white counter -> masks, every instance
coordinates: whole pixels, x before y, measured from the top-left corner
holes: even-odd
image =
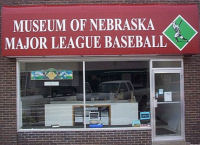
[[[105,105],[109,105],[110,107],[111,125],[126,125],[131,124],[133,120],[137,120],[138,118],[138,103],[132,102],[127,102],[122,100],[122,101],[113,102],[109,101],[100,101],[92,102],[90,101],[86,102],[87,105],[92,106]],[[54,101],[55,102],[51,102],[51,104],[45,104],[45,126],[57,125],[62,126],[73,126],[73,106],[83,105],[82,102],[76,102]],[[103,124],[106,125],[108,124]]]

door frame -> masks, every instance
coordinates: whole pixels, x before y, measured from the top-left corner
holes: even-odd
[[[185,140],[185,123],[184,104],[184,85],[183,68],[183,60],[182,63],[182,67],[180,68],[153,68],[152,65],[153,67],[152,62],[153,62],[151,59],[150,64],[150,69],[151,67],[150,74],[150,80],[151,86],[150,84],[151,96],[151,116],[152,134],[152,141],[176,140]],[[157,74],[158,73],[179,73],[180,75],[180,94],[181,112],[181,135],[179,136],[156,136],[156,127],[155,110],[155,105],[154,101],[155,97],[155,74]],[[156,61],[158,60],[153,60]],[[170,60],[173,61],[175,60]]]

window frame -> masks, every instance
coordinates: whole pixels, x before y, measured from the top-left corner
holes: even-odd
[[[85,67],[85,63],[89,62],[110,61],[148,61],[149,65],[149,75],[150,80],[149,81],[150,89],[151,91],[151,86],[152,78],[151,74],[152,66],[152,61],[183,61],[182,56],[176,57],[178,56],[166,57],[161,57],[153,56],[155,57],[133,56],[98,56],[90,57],[88,56],[84,57],[79,56],[75,57],[71,57],[61,58],[57,57],[37,58],[17,58],[16,61],[16,91],[17,97],[16,102],[17,126],[17,132],[41,131],[90,131],[119,130],[152,130],[152,115],[151,118],[151,122],[150,120],[151,126],[149,127],[128,127],[108,128],[87,128],[84,120],[84,128],[45,128],[39,129],[35,128],[29,129],[22,129],[21,126],[20,122],[22,121],[22,115],[20,97],[20,63],[23,62],[73,62],[82,62],[83,64],[83,98],[84,114],[85,117],[86,113],[86,94],[85,89],[86,87],[84,81],[85,83],[85,71],[86,73]],[[152,96],[150,92],[150,113],[152,109]]]

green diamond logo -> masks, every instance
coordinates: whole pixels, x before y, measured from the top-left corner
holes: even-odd
[[[163,31],[163,35],[164,35],[177,47],[180,51],[184,49],[184,48],[194,37],[197,33],[197,32],[184,18],[180,15],[178,15],[172,23],[170,23],[168,27]]]

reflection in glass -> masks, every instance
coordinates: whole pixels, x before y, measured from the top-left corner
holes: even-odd
[[[101,83],[99,86],[98,92],[112,93],[116,93],[118,91],[119,85],[120,84],[114,83],[110,82],[112,83]]]
[[[150,112],[149,72],[149,61],[108,61],[106,62],[86,62],[85,82],[85,96],[86,104],[84,108],[83,96],[83,67],[82,62],[20,62],[20,103],[21,107],[19,113],[21,114],[20,123],[20,127],[28,129],[31,128],[81,128],[85,126],[90,128],[113,127],[132,127],[132,122],[140,120],[140,112]],[[150,117],[146,120],[142,120],[141,125],[146,126],[150,126]],[[85,117],[84,114],[84,109],[85,107]]]
[[[96,127],[131,127],[133,122],[136,120],[140,120],[139,114],[144,111],[148,112],[150,111],[149,81],[149,63],[144,61],[137,61],[139,62],[133,61],[127,61],[117,62],[110,61],[106,62],[86,62],[86,81],[91,89],[90,93],[86,93],[86,102],[87,110],[86,121],[89,113],[96,112],[99,116],[96,122],[87,121],[87,127],[92,127],[96,125]],[[142,125],[146,126],[150,125],[150,118],[146,121],[141,121]],[[89,108],[93,108],[95,106],[94,110]],[[103,126],[97,126],[101,124]],[[102,108],[104,110],[102,113]]]
[[[181,61],[153,61],[153,68],[181,68]]]
[[[21,93],[20,101],[22,105],[21,110],[22,119],[20,123],[22,128],[49,128],[60,127],[64,128],[79,127],[83,127],[83,121],[79,124],[74,124],[73,119],[74,114],[72,114],[73,109],[73,105],[83,105],[82,98],[77,99],[78,94],[82,94],[83,83],[82,63],[76,62],[41,62],[35,63],[29,62],[27,63],[20,63],[20,82],[21,90],[20,95]],[[79,110],[79,113],[83,113],[83,110]]]
[[[160,135],[158,136],[165,135],[180,135],[181,133],[181,117],[180,88],[180,74],[178,73],[157,73],[159,74],[155,74],[155,86],[156,98],[158,102],[158,106],[155,111],[156,111],[156,135]]]

